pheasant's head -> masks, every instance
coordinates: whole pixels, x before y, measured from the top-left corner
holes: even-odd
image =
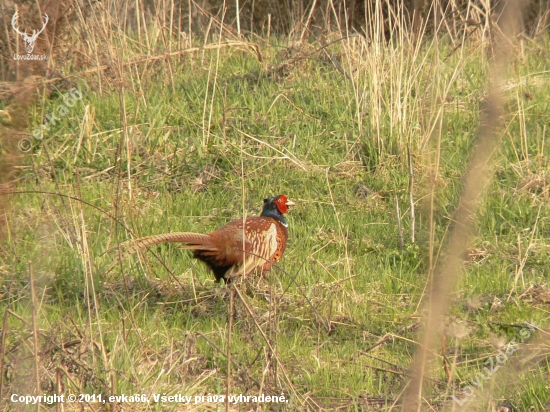
[[[279,195],[265,199],[261,216],[265,216],[274,218],[280,221],[286,226],[287,224],[285,219],[283,216],[288,210],[288,206],[296,205],[293,201],[289,201],[285,195]]]

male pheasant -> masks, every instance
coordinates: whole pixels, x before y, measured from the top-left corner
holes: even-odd
[[[120,258],[124,258],[129,255],[153,245],[166,242],[175,242],[182,243],[181,249],[194,250],[193,257],[203,261],[213,272],[218,283],[222,278],[226,283],[236,276],[247,275],[253,272],[265,273],[275,263],[280,260],[286,248],[288,235],[288,224],[283,215],[288,211],[288,206],[294,205],[284,194],[264,199],[263,209],[259,217],[250,217],[233,221],[209,234],[204,234],[185,232],[177,232],[145,237],[127,242],[127,248]]]

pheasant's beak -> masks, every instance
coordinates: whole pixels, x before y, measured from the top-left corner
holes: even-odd
[[[287,206],[294,206],[295,204],[295,203],[289,200],[286,200],[288,201],[284,204]]]

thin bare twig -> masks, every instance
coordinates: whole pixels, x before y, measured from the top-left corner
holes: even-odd
[[[415,243],[416,220],[415,217],[415,207],[413,191],[414,191],[414,168],[411,148],[409,143],[408,148],[408,152],[409,174],[409,197],[411,220],[411,243]]]
[[[30,284],[32,309],[31,311],[33,335],[34,364],[34,372],[36,396],[41,393],[40,380],[40,376],[39,372],[40,362],[38,334],[37,317],[37,304],[35,286],[34,270],[32,261],[30,261],[29,264]],[[38,412],[39,410],[39,404],[37,402],[35,410]]]
[[[309,404],[309,406],[319,410],[320,406],[314,400],[309,397],[305,397],[300,393],[296,389],[294,385],[283,364],[279,358],[269,339],[259,324],[251,309],[244,298],[237,285],[233,285],[234,289],[237,295],[248,313],[253,321],[257,329],[266,343],[272,355],[277,361],[280,368],[283,374],[287,384],[291,389],[294,395],[298,399],[304,404],[305,403]]]
[[[396,216],[397,222],[398,236],[400,248],[403,249],[404,245],[403,231],[402,229],[401,216],[400,212],[399,201],[397,195],[395,195],[395,202]]]
[[[232,333],[234,313],[234,307],[235,285],[230,285],[230,301],[228,317],[227,336],[227,366],[226,389],[226,398],[225,400],[226,412],[229,412],[230,406],[229,398],[231,394],[231,379],[232,351]]]

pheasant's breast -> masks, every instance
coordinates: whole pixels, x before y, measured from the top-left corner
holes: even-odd
[[[265,261],[270,261],[278,246],[277,239],[277,227],[275,223],[262,219],[261,221],[251,222],[247,222],[246,227],[246,237],[252,245],[252,253],[256,255]]]

